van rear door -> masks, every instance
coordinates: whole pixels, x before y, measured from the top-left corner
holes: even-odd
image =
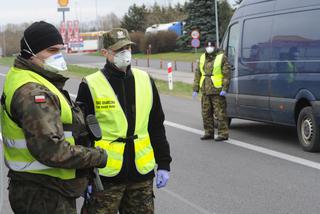
[[[249,119],[265,121],[271,121],[271,116],[269,107],[270,75],[272,70],[270,61],[271,57],[271,44],[270,40],[272,27],[272,16],[263,16],[259,17],[253,17],[244,20],[243,25],[242,39],[241,43],[240,52],[241,56],[238,63],[238,90],[239,96],[238,101],[239,109],[238,113],[240,117]]]

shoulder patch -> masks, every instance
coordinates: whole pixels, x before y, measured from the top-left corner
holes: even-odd
[[[45,103],[46,101],[46,97],[43,95],[38,95],[34,96],[34,102],[37,103]]]

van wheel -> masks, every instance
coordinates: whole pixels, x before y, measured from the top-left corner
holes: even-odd
[[[319,136],[320,135],[319,130],[319,125],[316,121],[312,110],[312,107],[305,107],[300,111],[298,119],[297,128],[298,135],[300,144],[305,151],[311,152],[315,152],[319,151],[320,147]]]

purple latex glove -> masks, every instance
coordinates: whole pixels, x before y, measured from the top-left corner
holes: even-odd
[[[192,98],[195,99],[196,98],[198,93],[194,91],[192,94]]]
[[[220,93],[220,97],[221,96],[225,97],[226,95],[226,91],[222,90]]]
[[[156,184],[157,188],[161,188],[166,186],[166,184],[169,179],[169,172],[166,170],[159,170],[157,171],[156,180]]]

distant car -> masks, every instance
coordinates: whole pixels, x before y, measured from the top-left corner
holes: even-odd
[[[179,36],[181,36],[183,32],[183,22],[174,22],[170,23],[160,24],[155,24],[150,27],[149,26],[146,30],[146,34],[159,33],[157,32],[166,31],[170,31],[174,32]]]
[[[232,17],[222,42],[222,46],[233,68],[230,86],[227,97],[227,112],[229,117],[268,122],[291,126],[296,126],[300,144],[305,151],[315,152],[320,150],[320,30],[320,0],[244,0]]]

